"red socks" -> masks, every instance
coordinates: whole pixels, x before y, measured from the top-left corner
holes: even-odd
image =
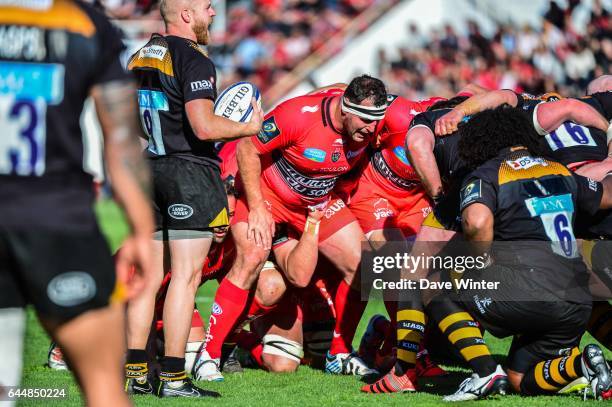
[[[333,337],[330,348],[330,354],[334,355],[340,353],[348,353],[352,351],[352,343],[355,333],[357,327],[368,302],[361,301],[361,296],[358,290],[351,289],[349,285],[343,280],[339,285],[334,299],[334,303],[336,314],[336,322]]]
[[[205,349],[213,359],[221,357],[221,352],[222,346],[226,338],[237,323],[245,308],[249,295],[249,290],[245,290],[238,287],[231,282],[226,278],[224,278],[218,288],[215,297],[207,331]]]

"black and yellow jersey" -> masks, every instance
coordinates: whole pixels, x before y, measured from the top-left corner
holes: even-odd
[[[494,241],[526,242],[514,244],[518,248],[516,253],[503,253],[501,264],[507,258],[510,266],[522,265],[527,270],[541,270],[542,284],[552,290],[569,288],[579,275],[583,281],[587,277],[585,268],[580,258],[574,233],[575,214],[580,210],[592,215],[596,213],[601,203],[603,189],[600,183],[573,173],[560,163],[531,155],[525,148],[514,149],[504,149],[497,157],[486,162],[466,177],[461,193],[461,211],[475,203],[485,204],[494,215]]]
[[[121,66],[119,56],[124,48],[119,31],[100,13],[84,2],[68,0],[24,0],[0,4],[0,163],[0,226],[44,226],[50,228],[91,228],[95,223],[92,207],[94,198],[92,176],[83,171],[84,149],[80,123],[80,117],[84,102],[93,86],[116,80],[125,80],[130,76]]]
[[[543,135],[539,142],[543,152],[548,157],[565,165],[595,161],[600,161],[606,158],[608,154],[608,145],[606,132],[596,128],[583,126],[568,120],[552,132]],[[560,97],[543,97],[533,98],[528,96],[517,94],[518,103],[516,107],[525,111],[530,117],[530,121],[534,124],[534,128],[537,130],[536,108],[539,104],[559,100]],[[596,96],[577,99],[592,106],[605,117],[606,113],[604,106],[605,100]]]
[[[129,58],[128,69],[135,73],[138,83],[138,98],[142,127],[149,139],[146,156],[152,159],[165,156],[171,156],[188,160],[207,165],[218,166],[220,161],[214,148],[214,143],[198,139],[188,121],[185,109],[185,103],[198,99],[209,99],[214,101],[217,95],[216,86],[216,71],[213,63],[195,42],[182,37],[153,34],[148,43]]]
[[[456,180],[461,180],[466,171],[464,162],[460,158],[458,152],[458,146],[460,137],[457,131],[451,134],[443,137],[435,136],[435,142],[433,151],[441,178],[444,184],[448,186]],[[435,124],[438,119],[453,109],[448,108],[419,113],[412,121],[410,128],[423,126],[435,133]],[[469,120],[469,116],[465,120]]]

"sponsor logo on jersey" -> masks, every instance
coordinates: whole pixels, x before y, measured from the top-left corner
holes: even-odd
[[[588,182],[589,189],[590,189],[593,191],[597,192],[599,188],[598,187],[598,182],[590,178],[587,178]]]
[[[332,146],[341,146],[345,144],[345,141],[341,138],[337,138],[332,144]]]
[[[331,157],[331,161],[333,162],[337,162],[340,158],[341,154],[339,150],[335,150],[332,154]]]
[[[404,164],[408,166],[410,166],[411,165],[407,157],[404,147],[400,146],[396,146],[393,150],[394,153],[397,158]]]
[[[311,106],[303,106],[301,109],[301,113],[309,112],[310,113],[314,113],[318,111],[319,109],[319,105],[315,105]]]
[[[398,97],[398,95],[390,94],[388,94],[387,97],[387,105],[389,105],[395,101]]]
[[[191,206],[184,204],[173,204],[168,207],[168,213],[172,218],[180,220],[182,219],[186,219],[192,216],[194,212],[193,208]]]
[[[47,287],[47,295],[52,302],[63,307],[73,306],[87,302],[95,296],[96,292],[96,284],[93,278],[89,273],[82,271],[69,271],[56,276],[49,283]]]
[[[304,150],[303,156],[312,161],[320,163],[324,161],[326,156],[326,152],[322,150],[314,148],[308,148]]]
[[[463,208],[469,204],[482,197],[482,181],[479,179],[473,181],[464,187],[461,192],[461,207]]]
[[[257,136],[258,139],[261,143],[266,144],[281,134],[280,129],[276,126],[274,115],[263,121],[262,128]]]
[[[525,200],[525,204],[531,215],[533,217],[548,213],[567,212],[574,212],[574,207],[571,193],[570,194],[556,195],[546,197],[535,197]]]
[[[214,302],[213,301],[212,308],[212,314],[217,315],[221,315],[223,311],[221,307],[218,303]]]
[[[36,61],[42,61],[47,56],[47,50],[45,44],[45,30],[41,28],[24,26],[10,25],[5,26],[0,26],[0,43],[3,44],[0,48],[0,58],[5,59]]]
[[[210,80],[201,80],[199,81],[194,81],[190,83],[191,89],[192,92],[206,90],[212,90],[213,86]]]
[[[150,45],[150,46],[142,48],[139,53],[139,57],[144,58],[152,58],[160,60],[163,60],[168,50],[165,47],[157,45]],[[193,91],[193,85],[192,88]]]
[[[543,158],[527,156],[523,156],[518,159],[514,160],[507,160],[506,162],[512,169],[517,170],[524,170],[539,165],[543,166],[547,166],[549,164]]]
[[[357,150],[350,151],[346,154],[347,160],[350,159],[351,159],[363,153],[367,146],[365,146]]]

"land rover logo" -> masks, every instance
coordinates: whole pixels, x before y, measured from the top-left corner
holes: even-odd
[[[193,208],[188,205],[182,204],[174,204],[168,207],[168,213],[172,218],[177,219],[187,219],[193,215]]]
[[[78,271],[69,271],[61,274],[53,278],[49,283],[47,287],[47,295],[51,301],[60,306],[68,307],[78,305],[87,302],[95,296],[96,290],[96,283],[89,273]]]

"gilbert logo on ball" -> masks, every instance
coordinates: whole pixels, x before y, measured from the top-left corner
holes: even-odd
[[[238,82],[230,86],[222,92],[217,99],[214,106],[214,113],[219,116],[222,116],[236,122],[246,122],[250,120],[253,109],[251,105],[251,99],[255,98],[259,106],[261,106],[261,96],[257,87],[249,82]]]

